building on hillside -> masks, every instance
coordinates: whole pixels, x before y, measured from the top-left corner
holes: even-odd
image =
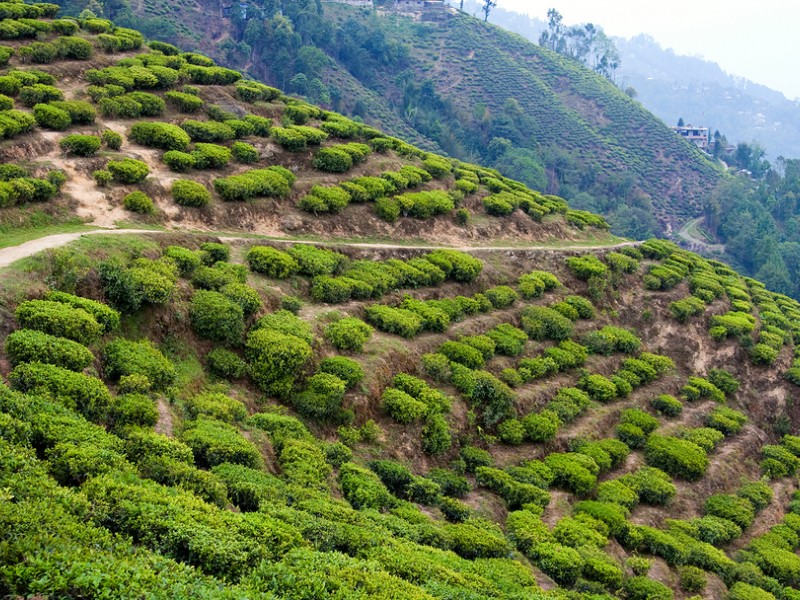
[[[394,0],[393,11],[397,13],[413,17],[416,19],[426,21],[437,21],[446,18],[450,13],[448,4],[443,0]]]
[[[683,126],[675,126],[669,127],[679,135],[695,145],[702,150],[707,151],[709,147],[709,129],[706,127],[695,127],[690,124]]]
[[[323,2],[327,2],[344,4],[354,6],[360,7],[373,8],[374,6],[373,0],[323,0]]]

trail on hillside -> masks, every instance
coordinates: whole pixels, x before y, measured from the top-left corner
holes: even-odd
[[[222,240],[231,241],[246,240],[271,242],[287,242],[322,246],[382,249],[415,250],[453,249],[465,252],[502,252],[535,250],[540,251],[561,252],[566,251],[611,249],[637,245],[642,242],[624,242],[616,244],[600,245],[550,246],[545,245],[505,246],[444,246],[346,242],[297,240],[289,238],[275,238],[271,237],[247,238],[230,235],[218,235],[212,232],[202,232],[202,234],[217,237]],[[100,229],[93,231],[49,235],[17,245],[0,249],[0,268],[5,268],[17,261],[34,255],[45,250],[59,248],[77,240],[84,236],[96,235],[147,234],[153,235],[182,233],[180,231],[166,230],[167,231],[138,229]]]
[[[721,253],[725,251],[725,246],[722,244],[712,244],[700,237],[701,233],[697,229],[703,220],[703,216],[688,222],[676,233],[677,237],[687,242],[692,250],[697,252],[716,253]]]

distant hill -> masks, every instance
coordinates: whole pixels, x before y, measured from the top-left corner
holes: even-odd
[[[666,123],[673,126],[681,117],[688,123],[707,126],[713,130],[719,130],[732,143],[756,141],[765,148],[771,161],[780,156],[791,158],[800,156],[800,102],[787,99],[782,93],[740,77],[727,73],[716,63],[696,57],[678,55],[671,49],[664,48],[650,36],[640,35],[631,39],[613,38],[623,63],[616,79],[622,87],[632,86],[643,105]],[[536,43],[545,26],[544,20],[497,8],[491,12],[491,21]],[[479,3],[467,1],[464,9],[471,14],[478,14]]]
[[[727,74],[715,63],[700,58],[676,55],[672,50],[662,48],[656,41],[647,36],[638,36],[630,40],[615,40],[622,59],[621,76],[627,85],[631,85],[637,90],[639,100],[650,110],[671,125],[681,117],[688,123],[705,125],[724,134],[733,142],[750,142],[755,140],[765,148],[771,160],[781,156],[791,158],[800,156],[800,102],[789,100],[781,93],[743,78]]]

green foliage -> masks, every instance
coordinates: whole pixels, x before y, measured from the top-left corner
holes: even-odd
[[[516,419],[508,419],[498,424],[498,434],[502,442],[511,445],[520,445],[524,440],[526,436],[526,429],[520,421]]]
[[[522,327],[531,339],[539,341],[547,339],[560,340],[565,340],[571,336],[573,329],[573,325],[571,321],[556,311],[550,308],[537,306],[532,306],[524,310],[521,316]]]
[[[593,277],[605,277],[608,271],[608,267],[594,255],[586,255],[579,257],[571,257],[566,260],[567,265],[575,276],[580,279],[586,281]]]
[[[250,364],[250,375],[254,382],[267,394],[283,396],[289,393],[300,370],[311,357],[311,348],[307,342],[297,337],[269,329],[258,329],[249,335],[246,345],[246,356]]]
[[[755,515],[755,510],[749,500],[732,495],[726,494],[716,494],[709,497],[705,502],[705,514],[729,520],[735,523],[743,529],[749,527],[753,520]]]
[[[101,140],[96,136],[90,135],[70,134],[59,140],[59,147],[66,153],[84,157],[92,156],[101,148]]]
[[[98,339],[103,332],[103,328],[91,314],[85,310],[56,301],[48,300],[30,300],[21,303],[18,307],[15,314],[18,322],[23,328],[37,330],[54,336],[67,338],[86,345],[90,344]]]
[[[236,429],[225,423],[212,419],[200,418],[185,424],[185,428],[181,435],[181,441],[191,448],[196,462],[200,467],[209,468],[225,463],[232,463],[254,468],[262,467],[263,461],[256,447],[242,436]]]
[[[114,380],[118,380],[121,377],[135,374],[146,376],[154,389],[159,390],[164,389],[175,381],[177,374],[173,365],[149,340],[141,341],[134,341],[118,339],[109,343],[104,350],[104,365],[106,375]]]
[[[546,442],[552,440],[555,436],[561,423],[558,415],[554,412],[550,410],[544,410],[539,413],[531,413],[522,419],[522,424],[524,428],[526,439],[532,442]]]
[[[309,418],[321,421],[330,420],[338,415],[346,389],[346,382],[335,375],[325,372],[320,372],[307,379],[305,391],[294,396],[293,403],[300,414]]]
[[[129,138],[135,142],[145,146],[169,150],[185,151],[188,147],[191,141],[190,137],[186,132],[176,125],[168,123],[150,122],[140,122],[133,125],[129,134]]]
[[[196,143],[191,153],[194,163],[194,168],[199,169],[214,169],[226,167],[231,157],[231,150],[225,146],[209,143]]]
[[[625,598],[632,600],[673,600],[673,593],[671,589],[659,581],[645,577],[637,576],[625,580],[624,587]]]
[[[82,371],[94,361],[94,355],[83,345],[77,342],[38,331],[26,329],[22,329],[9,334],[5,341],[5,350],[13,367],[21,363],[36,362],[54,365],[78,372]]]
[[[690,318],[704,313],[706,306],[704,302],[695,296],[689,296],[689,297],[670,303],[670,310],[672,314],[679,322],[683,323],[689,320]]]
[[[376,475],[369,470],[351,463],[346,463],[340,468],[339,479],[343,494],[350,504],[356,509],[373,508],[378,509],[391,507],[395,505],[396,501]]]
[[[708,459],[704,450],[692,442],[667,436],[662,436],[653,434],[649,438],[646,445],[645,452],[647,463],[674,476],[691,481],[699,479],[704,474],[708,464]]]
[[[328,373],[336,376],[340,379],[345,382],[347,389],[352,389],[363,379],[365,374],[359,362],[349,358],[340,356],[336,356],[323,359],[319,366],[319,371],[323,373]]]
[[[668,417],[675,417],[681,414],[683,407],[682,403],[671,395],[663,394],[651,399],[650,403],[651,407],[659,413]]]
[[[742,413],[729,408],[720,406],[715,408],[711,413],[706,416],[705,422],[707,426],[718,430],[727,436],[739,433],[748,418]]]
[[[240,342],[244,331],[244,312],[241,306],[221,293],[207,290],[198,290],[193,294],[189,313],[193,329],[201,336],[214,341],[236,344]]]
[[[651,467],[643,467],[632,473],[626,474],[618,480],[638,494],[641,503],[654,505],[666,505],[676,494],[676,488],[667,474],[659,469]]]
[[[172,185],[171,193],[175,202],[181,206],[194,207],[204,207],[211,201],[211,195],[208,189],[202,184],[198,182],[190,180],[175,180]]]
[[[102,422],[106,418],[111,401],[111,395],[102,381],[94,377],[70,371],[57,366],[33,362],[21,364],[15,367],[9,376],[9,380],[13,388],[22,392],[47,395],[67,408],[78,411],[89,420]]]
[[[354,317],[345,317],[329,325],[325,328],[324,335],[336,349],[357,352],[361,352],[365,343],[369,340],[374,329],[361,320]]]
[[[224,201],[245,201],[259,197],[284,197],[289,193],[294,180],[278,167],[269,167],[265,169],[254,169],[240,174],[214,180],[214,187]]]
[[[247,415],[247,409],[241,402],[221,393],[215,392],[207,392],[193,397],[186,402],[186,408],[187,414],[190,419],[196,419],[200,416],[206,416],[221,421],[229,423],[243,420]]]
[[[425,425],[422,431],[422,448],[425,453],[431,455],[439,455],[447,452],[450,448],[452,444],[452,440],[449,425],[443,415],[439,414],[433,414],[428,417]]]
[[[231,351],[224,348],[213,348],[206,356],[206,362],[208,370],[213,374],[219,377],[229,380],[234,380],[239,379],[245,375],[247,370],[247,365],[239,356]]]
[[[552,453],[545,458],[545,464],[553,472],[555,486],[564,488],[578,495],[585,495],[594,488],[599,468],[593,459],[585,455],[576,453]]]
[[[72,123],[69,113],[66,111],[49,104],[36,104],[33,108],[33,113],[37,123],[41,128],[56,130],[63,130],[68,128]]]
[[[590,332],[584,336],[583,342],[589,349],[592,353],[608,355],[617,352],[632,354],[638,351],[641,343],[638,337],[632,331],[612,326],[606,326],[599,330]]]
[[[532,556],[541,570],[559,584],[568,586],[574,584],[584,568],[584,562],[579,553],[574,549],[554,543],[542,543],[533,547],[531,551]]]
[[[144,180],[149,173],[149,168],[146,163],[135,159],[127,158],[109,161],[107,168],[112,174],[113,179],[119,183],[128,184],[135,184]]]
[[[418,315],[408,310],[379,305],[373,305],[365,308],[365,313],[367,320],[378,329],[385,332],[399,335],[403,337],[409,338],[413,337],[423,329],[423,321]]]
[[[153,214],[155,211],[155,206],[151,198],[142,192],[140,191],[135,191],[126,195],[123,199],[123,207],[127,210],[142,214]]]

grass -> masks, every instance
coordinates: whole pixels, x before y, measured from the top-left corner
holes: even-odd
[[[0,249],[16,246],[32,240],[51,235],[70,233],[82,233],[97,230],[97,227],[90,226],[81,222],[79,223],[69,223],[46,225],[39,227],[29,227],[18,229],[6,228],[0,229]]]

